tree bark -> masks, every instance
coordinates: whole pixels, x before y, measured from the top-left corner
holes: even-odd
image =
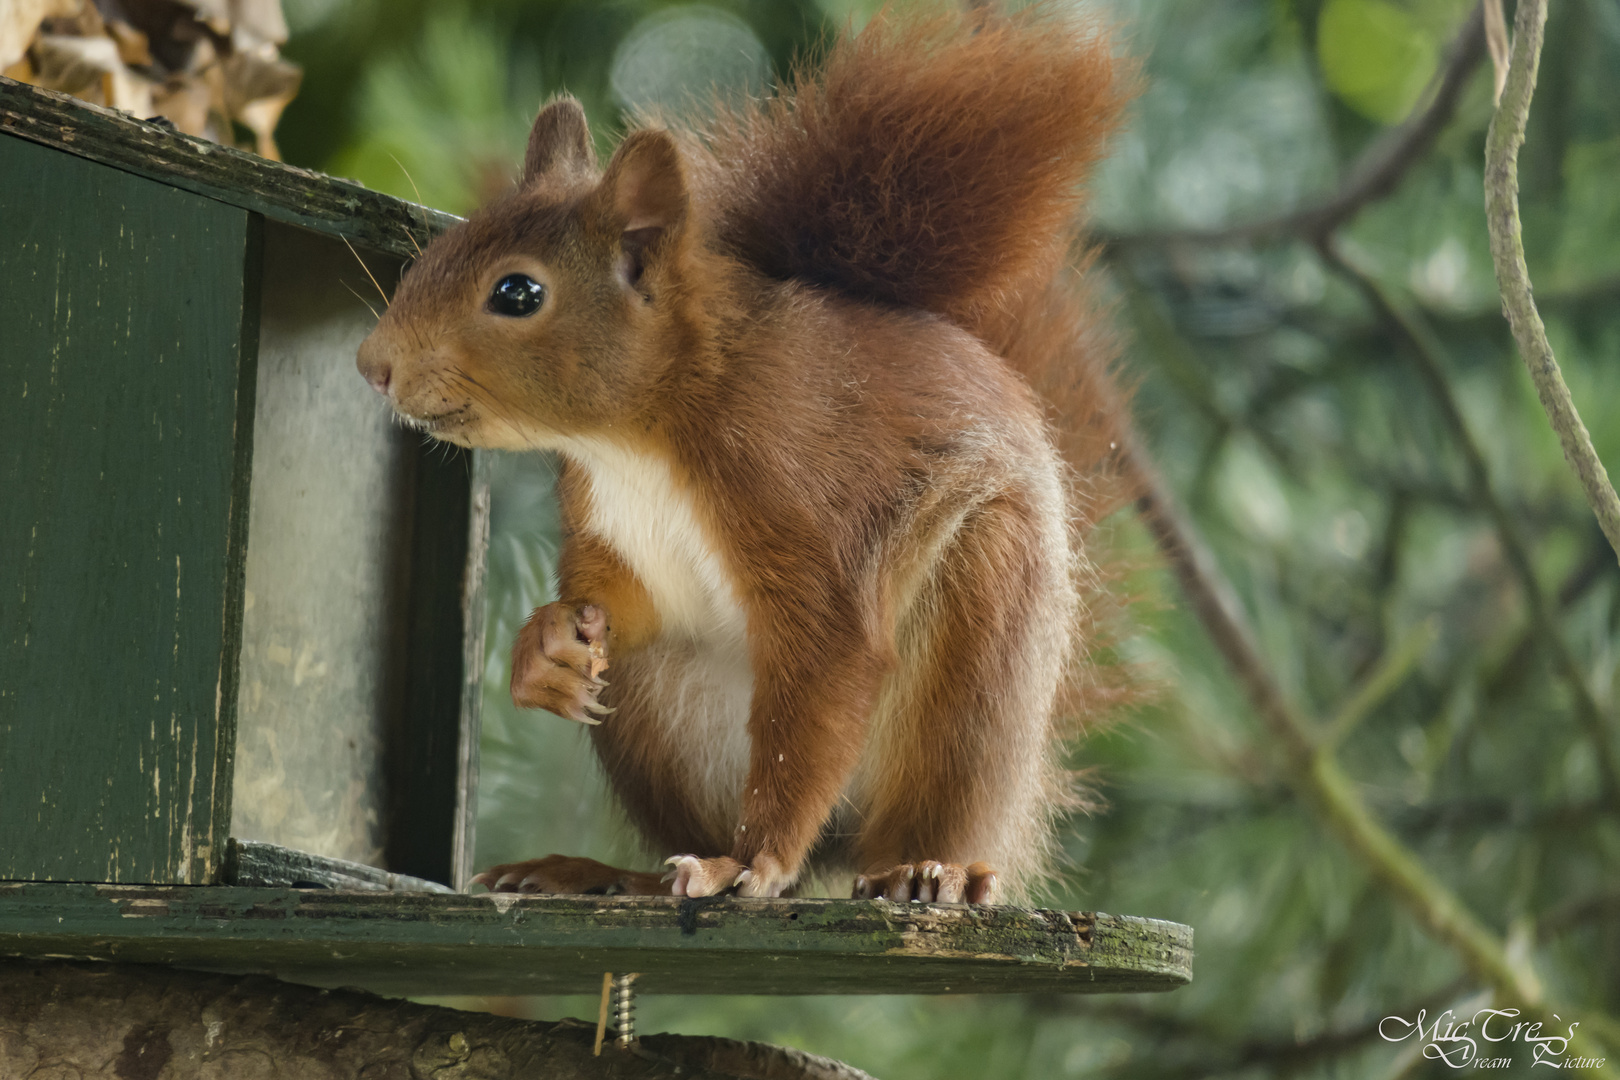
[[[0,959],[0,1077],[19,1080],[78,1080],[89,1076],[137,1080],[518,1080],[535,1076],[553,1080],[646,1080],[678,1076],[686,1080],[872,1080],[865,1073],[840,1063],[782,1047],[714,1038],[654,1035],[625,1050],[606,1044],[600,1056],[592,1056],[595,1025],[569,1018],[553,1023],[516,1020],[378,997],[360,990],[321,990],[258,976],[223,976],[141,965]]]

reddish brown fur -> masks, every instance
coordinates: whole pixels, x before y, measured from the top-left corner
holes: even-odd
[[[717,236],[745,260],[775,277],[818,282],[866,299],[938,312],[975,331],[993,309],[1047,283],[1068,250],[1082,201],[1081,185],[1121,116],[1127,85],[1106,42],[1085,41],[1075,23],[1037,9],[1015,17],[943,14],[908,21],[880,15],[857,38],[840,37],[820,66],[800,68],[788,89],[760,107],[724,111],[703,139],[714,158],[718,201],[728,208]]]
[[[1011,18],[879,20],[770,104],[725,116],[703,137],[633,132],[599,175],[577,105],[554,104],[537,120],[520,189],[433,244],[360,354],[366,376],[427,430],[462,444],[563,451],[563,599],[540,610],[518,644],[512,689],[519,702],[574,714],[599,691],[580,668],[585,641],[603,641],[611,667],[599,702],[617,709],[591,735],[619,801],[658,853],[700,856],[677,880],[711,892],[747,869],[746,891],[790,888],[813,860],[871,871],[946,863],[978,900],[993,893],[990,859],[1016,899],[1044,872],[1052,817],[1072,801],[1054,755],[1054,703],[1083,624],[1075,592],[1089,581],[1078,538],[1113,498],[1107,460],[1113,436],[1107,356],[1066,271],[1081,180],[1118,116],[1121,90],[1108,47],[1037,13]],[[645,889],[643,877],[556,860],[494,869],[489,884]],[[483,306],[494,281],[518,271],[548,287],[546,305],[532,318],[500,318]],[[617,501],[627,492],[646,501],[646,528]],[[1085,478],[1058,467],[1054,439]]]

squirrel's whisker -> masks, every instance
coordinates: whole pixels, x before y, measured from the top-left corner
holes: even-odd
[[[428,238],[431,231],[426,217],[425,206],[418,188],[408,171],[399,160],[390,152],[388,156],[394,161],[411,185],[416,198],[417,205],[423,209],[424,238]],[[419,258],[423,251],[412,234],[407,229],[407,237],[416,249]]]
[[[374,275],[355,250],[352,245],[346,237],[340,237],[364,270],[376,288],[384,302],[386,310],[389,303],[389,298]]]
[[[346,282],[341,283],[373,314],[374,318],[380,321],[380,315],[372,305]]]
[[[483,405],[486,413],[489,417],[500,422],[514,437],[520,445],[530,445],[531,441],[492,393],[458,365],[448,369],[447,374],[465,383],[473,397]]]

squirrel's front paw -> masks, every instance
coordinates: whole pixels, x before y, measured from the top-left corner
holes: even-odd
[[[613,712],[596,699],[607,683],[599,677],[608,665],[605,649],[607,614],[600,606],[557,601],[536,609],[518,635],[513,647],[510,689],[514,703],[520,707],[544,709],[577,722],[594,725],[600,722],[595,716]]]
[[[699,858],[691,855],[669,857],[665,863],[673,868],[665,877],[671,881],[671,893],[676,896],[699,897],[717,895],[735,888],[738,895],[753,897],[777,897],[794,881],[774,858],[768,855],[758,855],[750,866],[728,857]]]

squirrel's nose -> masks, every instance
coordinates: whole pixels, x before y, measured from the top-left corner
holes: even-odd
[[[392,367],[383,350],[375,345],[373,338],[368,337],[362,344],[358,352],[357,366],[361,374],[372,387],[380,393],[388,395],[391,383]]]

